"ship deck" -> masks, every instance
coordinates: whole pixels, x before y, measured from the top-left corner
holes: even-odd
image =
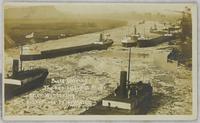
[[[108,107],[102,106],[102,103],[100,102],[98,102],[95,106],[91,107],[87,110],[84,112],[80,114],[83,115],[133,115],[134,113],[129,110],[125,109],[114,108],[110,108]]]
[[[31,48],[29,49],[34,49],[34,53],[36,54],[40,54],[41,51],[51,50],[64,48],[64,47],[66,48],[71,47],[75,47],[77,46],[90,44],[96,41],[98,41],[99,37],[99,33],[91,33],[89,34],[79,35],[77,36],[69,37],[61,39],[55,40],[50,40],[46,42],[42,42],[29,45],[26,45]]]
[[[129,99],[124,99],[114,96],[112,95],[114,94],[111,94],[107,96],[100,101],[99,102],[98,101],[96,105],[91,107],[87,110],[84,112],[80,114],[83,115],[131,115],[140,114],[138,113],[139,111],[138,109],[134,109],[134,111],[129,110],[127,109],[123,109],[115,107],[116,108],[104,106],[102,104],[103,99],[104,100],[109,100],[122,102],[126,103],[130,103],[133,101]]]

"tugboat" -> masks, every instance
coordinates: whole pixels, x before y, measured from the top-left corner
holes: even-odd
[[[38,68],[30,70],[28,70],[22,71],[24,70],[19,71],[19,60],[14,59],[13,62],[12,75],[7,75],[7,77],[8,78],[4,79],[5,91],[5,99],[11,99],[13,97],[21,94],[34,89],[43,85],[45,80],[48,75],[48,70],[43,68]]]
[[[105,109],[107,107],[109,110],[105,112],[108,113],[110,109],[111,111],[116,110],[117,112],[121,110],[125,110],[130,114],[146,114],[150,108],[151,104],[152,94],[152,87],[150,83],[143,83],[142,81],[134,82],[136,83],[127,84],[125,80],[127,78],[125,77],[127,72],[125,71],[121,71],[120,86],[117,87],[114,93],[113,93],[102,100],[102,105]],[[111,112],[110,114],[112,114]]]
[[[146,114],[150,108],[151,106],[151,102],[153,90],[153,88],[150,83],[150,82],[145,83],[142,81],[140,81],[132,83],[129,81],[130,75],[130,61],[131,53],[131,49],[130,47],[129,54],[129,61],[128,70],[128,74],[127,76],[127,71],[121,71],[120,78],[120,84],[115,90],[115,91],[106,97],[102,99],[102,101],[97,103],[96,105],[92,107],[88,110],[81,114],[85,114],[106,115],[125,115],[137,114],[135,115],[142,114]],[[128,80],[127,78],[128,76]]]
[[[130,110],[128,111],[132,114],[143,114],[147,113],[151,105],[151,101],[153,89],[150,83],[150,82],[145,83],[142,81],[135,82],[131,83],[129,79],[130,79],[130,65],[131,53],[131,49],[130,47],[129,54],[129,58],[128,75],[128,79],[127,76],[127,72],[125,71],[121,71],[120,76],[120,85],[115,89],[114,93],[110,95],[102,100],[102,106],[113,108],[123,109]]]

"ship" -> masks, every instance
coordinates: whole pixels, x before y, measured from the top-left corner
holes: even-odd
[[[145,20],[142,20],[137,23],[139,24],[145,24]]]
[[[150,83],[144,83],[141,81],[137,82],[136,82],[129,85],[130,86],[129,90],[126,86],[125,88],[125,84],[118,86],[114,93],[111,94],[104,98],[94,106],[90,107],[89,109],[82,113],[82,115],[125,115],[139,115],[148,113],[151,107],[152,97],[152,87]],[[121,73],[126,73],[126,71],[121,71]]]
[[[150,33],[160,33],[161,30],[158,29],[156,24],[153,25],[155,26],[150,28]]]
[[[180,39],[180,41],[176,43],[178,47],[177,48],[173,48],[171,52],[168,54],[167,59],[168,62],[172,62],[177,61],[178,65],[181,65],[179,64],[186,66],[191,69],[192,69],[192,23],[191,10],[190,8],[186,6],[184,11],[174,11],[172,12],[177,12],[181,14],[183,14],[182,15],[177,22],[179,22],[178,24],[174,25],[175,31],[176,33],[178,28],[179,29],[178,32],[177,37],[181,38]]]
[[[62,56],[69,55],[73,54],[78,53],[89,51],[96,50],[105,50],[113,44],[113,40],[107,37],[104,37],[104,36],[101,32],[99,40],[94,42],[90,44],[83,45],[71,47],[66,47],[57,49],[45,50],[42,51],[38,54],[22,54],[20,55],[20,59],[23,61],[38,60],[42,59],[53,58]]]
[[[153,87],[152,87],[150,82],[145,82],[141,81],[133,82],[132,83],[129,81],[130,75],[130,54],[131,50],[129,50],[129,62],[128,73],[127,75],[127,71],[121,71],[120,74],[120,85],[110,94],[106,97],[104,98],[100,101],[94,106],[89,108],[89,109],[82,113],[83,115],[87,114],[92,115],[131,115],[146,114],[149,110],[151,107],[152,97],[153,91]]]
[[[123,47],[130,47],[137,46],[137,37],[139,37],[139,35],[127,35],[127,36],[123,38],[121,42]]]
[[[153,33],[162,35],[168,33],[169,33],[169,27],[164,27],[160,29],[155,28],[157,29],[153,28],[150,28],[150,33]]]
[[[15,59],[13,62],[12,75],[6,75],[8,76],[4,79],[5,91],[4,89],[5,95],[5,99],[11,99],[13,97],[24,93],[35,89],[36,88],[41,87],[45,82],[46,77],[47,79],[48,73],[48,69],[42,68],[37,68],[29,70],[20,70],[19,72],[19,60]]]
[[[137,35],[137,30],[135,25],[134,30],[134,34],[128,35],[127,35],[123,38],[121,42],[123,47],[130,47],[137,46],[137,40],[139,36],[140,38],[140,34],[138,33]]]
[[[169,11],[177,13],[180,13],[181,15],[181,17],[176,21],[177,23],[172,26],[174,27],[172,27],[175,31],[176,32],[178,31],[179,32],[179,36],[183,41],[187,39],[188,38],[190,38],[191,40],[192,36],[192,20],[191,9],[187,6],[186,5],[183,11],[171,10],[167,10]]]
[[[158,45],[162,43],[171,41],[171,40],[175,39],[175,36],[174,35],[170,33],[167,33],[165,34],[154,38],[142,36],[138,38],[137,42],[137,46],[140,47],[150,47]]]

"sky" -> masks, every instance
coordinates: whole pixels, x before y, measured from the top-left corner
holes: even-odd
[[[72,3],[64,5],[56,6],[57,9],[64,12],[81,13],[100,13],[105,12],[107,13],[112,12],[110,13],[117,12],[134,12],[132,11],[139,12],[156,12],[167,13],[171,12],[167,10],[177,10],[181,11],[185,9],[183,8],[186,6],[191,6],[191,4],[143,4],[123,3],[87,3]]]
[[[194,4],[185,3],[187,4],[179,3],[178,4],[176,3],[168,4],[164,3],[160,4],[152,3],[144,4],[146,3],[61,3],[63,4],[57,3],[35,3],[27,3],[19,4],[21,3],[15,4],[17,3],[11,4],[13,3],[8,3],[8,5],[10,5],[5,7],[27,6],[50,5],[54,5],[56,9],[62,12],[66,12],[83,14],[104,13],[118,13],[129,12],[133,12],[133,11],[141,13],[144,12],[156,12],[165,13],[169,13],[173,12],[168,10],[184,11],[185,6],[192,7],[193,5]]]

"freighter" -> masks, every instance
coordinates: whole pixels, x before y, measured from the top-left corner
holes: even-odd
[[[70,47],[56,49],[48,50],[41,51],[40,54],[32,54],[34,55],[30,54],[26,55],[22,54],[20,55],[20,59],[23,61],[35,60],[51,58],[62,56],[69,55],[77,53],[89,51],[94,50],[104,50],[111,46],[113,44],[113,40],[108,38],[105,38],[103,34],[101,32],[100,36],[99,41],[97,41],[93,43],[85,45]]]
[[[137,42],[137,46],[140,47],[148,47],[155,46],[162,43],[170,41],[176,38],[175,37],[173,34],[167,33],[163,35],[155,38],[146,37],[142,36],[138,38]]]

